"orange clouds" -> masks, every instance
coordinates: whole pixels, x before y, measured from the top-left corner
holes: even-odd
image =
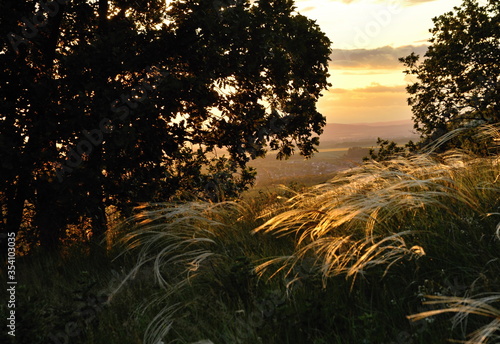
[[[406,56],[413,52],[421,56],[427,51],[428,45],[408,45],[396,47],[386,46],[373,49],[336,49],[332,51],[330,66],[332,88],[328,90],[320,100],[318,107],[327,118],[327,122],[350,123],[403,120],[411,118],[411,110],[407,103],[408,94],[405,89],[406,83],[410,80],[403,74],[404,66],[398,59]]]
[[[334,123],[355,123],[379,121],[389,121],[409,119],[411,116],[411,111],[407,104],[407,94],[405,90],[405,85],[391,86],[387,86],[376,83],[372,83],[370,86],[352,89],[334,88],[330,89],[320,100],[319,106],[327,117],[327,122]]]
[[[420,45],[416,46],[408,45],[394,48],[395,47],[386,46],[374,49],[354,49],[350,50],[342,49],[333,49],[331,56],[332,61],[330,63],[331,67],[335,69],[367,69],[371,70],[376,69],[403,69],[401,64],[398,60],[400,57],[404,57],[413,52],[421,56],[423,56],[427,50],[428,45]]]
[[[398,2],[400,2],[402,6],[411,6],[420,4],[428,2],[439,1],[437,0],[398,0]],[[359,0],[331,0],[329,1],[337,2],[341,2],[345,4],[356,3],[354,2],[359,2]],[[388,0],[378,0],[377,3],[389,3],[392,1]]]
[[[367,107],[402,106],[406,106],[406,93],[404,85],[398,86],[385,86],[375,83],[370,86],[363,88],[359,88],[350,90],[346,89],[333,89],[329,91],[332,95],[331,100],[336,106],[353,107]]]
[[[429,30],[433,25],[432,18],[451,10],[454,6],[459,5],[462,0],[296,0],[299,12],[303,11],[307,17],[315,20],[333,42],[333,49],[329,66],[330,77],[329,81],[333,86],[319,101],[318,110],[327,117],[327,122],[346,123],[409,120],[411,116],[411,109],[407,104],[408,95],[405,90],[405,85],[416,81],[414,76],[407,76],[403,73],[405,66],[398,60],[414,52],[422,57],[428,49],[430,35]]]

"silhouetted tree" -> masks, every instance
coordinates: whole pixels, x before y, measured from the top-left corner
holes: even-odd
[[[433,19],[435,27],[430,30],[432,34],[431,44],[422,62],[415,53],[399,60],[407,67],[405,73],[416,76],[418,80],[406,88],[411,97],[407,100],[412,109],[415,126],[427,143],[454,129],[466,127],[473,127],[485,123],[495,123],[499,122],[500,104],[500,1],[489,0],[482,6],[477,0],[464,0],[461,6],[455,8],[453,12],[446,13]]]
[[[414,53],[399,60],[408,68],[404,71],[407,75],[416,76],[417,80],[406,88],[410,96],[407,103],[412,107],[414,127],[421,135],[421,140],[415,144],[410,141],[405,147],[399,146],[394,142],[378,138],[378,149],[371,149],[369,158],[381,161],[397,155],[408,154],[430,144],[443,135],[455,129],[464,129],[461,133],[440,146],[439,150],[454,148],[466,148],[481,154],[487,154],[492,151],[484,141],[474,139],[476,133],[474,128],[482,124],[499,122],[500,104],[500,2],[492,0],[481,6],[476,0],[464,0],[461,6],[455,7],[454,11],[446,13],[433,19],[434,27],[430,31],[432,35],[429,48],[422,60]]]
[[[267,149],[276,150],[281,158],[288,156],[297,148],[302,155],[309,156],[314,150],[326,119],[315,109],[320,92],[327,87],[327,65],[331,43],[314,22],[294,12],[293,2],[288,0],[236,1],[187,0],[170,2],[155,0],[42,1],[6,0],[0,3],[0,33],[3,43],[0,54],[0,142],[2,231],[19,231],[27,203],[34,205],[33,227],[45,247],[55,247],[69,224],[91,221],[94,237],[102,236],[106,228],[105,208],[111,203],[127,214],[136,202],[166,200],[188,194],[216,200],[237,195],[253,182],[254,172],[245,165],[249,160],[264,155]],[[222,159],[215,154],[218,148],[226,149],[229,156]]]
[[[417,150],[418,146],[411,140],[403,146],[398,144],[394,141],[384,140],[379,137],[376,143],[378,146],[378,148],[370,148],[368,153],[369,155],[363,158],[363,162],[372,159],[372,160],[381,161],[389,160],[397,156],[409,156]]]

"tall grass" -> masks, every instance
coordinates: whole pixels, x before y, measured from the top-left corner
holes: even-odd
[[[451,312],[456,314],[452,320],[455,327],[466,322],[470,314],[473,314],[492,319],[492,321],[476,330],[470,335],[470,339],[465,343],[470,344],[482,344],[488,341],[495,341],[500,340],[500,309],[490,305],[496,303],[500,303],[500,293],[492,293],[492,294],[475,298],[467,298],[444,296],[428,296],[430,300],[424,303],[431,305],[444,305],[444,308],[424,312],[408,316],[409,319],[415,321],[428,318],[436,315]]]
[[[469,217],[486,215],[490,200],[498,189],[493,182],[499,167],[494,160],[476,159],[460,152],[449,152],[439,156],[424,154],[407,158],[396,158],[387,162],[371,162],[339,174],[327,183],[315,187],[304,193],[297,193],[281,209],[262,215],[271,218],[254,231],[272,233],[278,236],[291,235],[296,237],[297,248],[293,256],[280,258],[262,264],[258,269],[263,270],[274,262],[284,261],[292,266],[310,254],[315,257],[325,280],[332,275],[343,274],[354,277],[372,266],[382,264],[388,267],[404,257],[417,258],[425,254],[425,250],[422,246],[408,244],[406,237],[430,230],[433,225],[441,223],[446,230],[446,223],[460,222]]]
[[[204,325],[199,324],[198,328],[185,335],[193,341],[202,339],[203,333],[197,338],[198,331],[207,325],[208,310],[214,311],[220,315],[222,308],[227,313],[220,318],[224,323],[211,322],[211,333],[215,332],[219,329],[218,338],[228,343],[239,343],[241,321],[234,316],[239,312],[244,313],[249,307],[249,301],[255,284],[251,281],[255,277],[250,260],[263,256],[261,251],[272,252],[281,252],[281,245],[261,240],[250,232],[255,226],[257,206],[253,204],[230,202],[214,203],[204,202],[192,202],[176,204],[149,204],[138,208],[138,214],[126,222],[122,226],[135,229],[122,237],[122,244],[128,247],[124,253],[138,257],[136,264],[127,277],[132,278],[146,268],[152,269],[156,282],[166,291],[152,303],[164,302],[165,307],[147,328],[144,338],[144,343],[158,343],[165,338],[172,329],[174,319],[177,324],[183,323],[182,318],[175,318],[176,313],[196,312],[204,314],[192,314],[192,319],[203,318]],[[266,199],[267,206],[271,207],[273,202],[279,202],[279,198]],[[246,333],[245,339],[256,337],[253,333]]]
[[[413,327],[404,324],[405,316],[418,310],[420,299],[452,303],[452,307],[421,312],[410,319],[415,320],[439,316],[450,311],[495,316],[497,308],[485,304],[499,301],[494,297],[474,299],[469,295],[498,292],[500,287],[499,244],[500,236],[498,222],[500,165],[496,156],[478,158],[470,153],[456,150],[436,155],[434,146],[419,154],[409,157],[397,157],[385,162],[372,161],[338,174],[328,182],[302,191],[287,189],[281,194],[262,199],[220,203],[194,202],[182,204],[146,204],[125,224],[135,228],[123,238],[127,254],[136,255],[137,261],[130,277],[147,268],[152,269],[156,280],[165,290],[161,298],[166,306],[150,325],[145,336],[145,343],[188,342],[209,339],[216,343],[279,343],[322,342],[357,342],[378,343],[392,337],[370,330],[357,331],[360,325],[387,330],[391,321],[411,332]],[[486,325],[476,318],[471,324],[479,326],[472,339],[483,343],[498,330],[498,317]],[[273,312],[265,314],[256,304],[274,290],[283,295],[282,301],[273,303]],[[426,342],[425,336],[436,336],[437,327],[429,320],[430,327],[409,336],[418,342]],[[486,127],[478,138],[495,144],[500,136],[494,127]],[[465,287],[453,289],[448,282],[459,277]],[[252,315],[260,317],[259,325],[245,327],[244,323],[251,321]],[[324,324],[312,323],[305,319],[313,314]],[[443,336],[459,335],[452,325]],[[284,323],[281,317],[285,315],[296,322]],[[447,299],[432,299],[450,291]],[[342,280],[352,296],[343,293]],[[352,310],[346,299],[357,302]],[[399,303],[397,312],[389,305]],[[390,288],[401,288],[401,293],[394,292]],[[388,324],[380,323],[376,319],[386,319]],[[447,322],[437,321],[444,327]],[[321,306],[322,301],[332,303]]]

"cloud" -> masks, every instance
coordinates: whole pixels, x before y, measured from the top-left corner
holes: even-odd
[[[428,47],[427,45],[408,45],[406,46],[396,47],[386,46],[373,49],[333,49],[331,56],[331,61],[330,65],[334,68],[339,69],[402,69],[402,64],[397,60],[400,58],[408,55],[413,52],[423,57]]]
[[[438,0],[388,0],[378,0],[374,2],[376,3],[385,4],[389,3],[390,4],[394,4],[396,1],[397,3],[407,7],[424,3],[429,2],[440,1]],[[359,2],[359,0],[331,0],[329,1],[337,2],[341,2],[345,4],[356,3],[354,2]]]
[[[372,107],[407,107],[407,94],[405,89],[405,85],[387,86],[376,83],[372,83],[371,85],[363,88],[347,89],[340,88],[330,89],[327,96],[325,94],[325,101],[337,107],[359,108]]]
[[[349,123],[372,122],[377,122],[403,120],[409,120],[412,116],[411,110],[404,98],[400,99],[367,99],[361,100],[357,99],[349,102],[345,101],[340,101],[324,103],[321,113],[327,117],[327,123]]]
[[[316,7],[314,6],[309,6],[307,7],[303,8],[305,9],[300,10],[301,13],[303,13],[316,9]]]
[[[371,85],[363,88],[347,89],[341,88],[337,88],[328,90],[333,93],[406,93],[405,85],[389,86],[382,85],[378,83],[372,83]]]
[[[320,99],[321,110],[323,114],[327,116],[327,122],[359,122],[388,121],[406,119],[411,118],[411,110],[407,103],[408,94],[406,92],[405,85],[387,86],[376,83],[373,83],[367,87],[351,89],[337,88],[331,89]]]
[[[342,69],[342,71],[337,74],[344,75],[358,76],[363,75],[376,75],[378,76],[383,75],[387,75],[388,71],[385,69],[376,69],[372,70],[362,69],[361,70],[357,69],[356,70],[350,69]]]
[[[439,0],[408,0],[404,1],[404,3],[405,6],[410,6],[417,5],[423,3],[437,1]]]

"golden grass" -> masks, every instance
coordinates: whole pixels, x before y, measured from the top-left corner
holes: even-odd
[[[486,343],[491,339],[500,339],[500,309],[492,306],[491,303],[500,303],[500,293],[493,293],[493,294],[477,298],[466,298],[443,296],[425,296],[432,301],[425,301],[424,304],[435,305],[443,305],[445,308],[428,311],[408,316],[409,320],[416,321],[440,314],[451,312],[456,314],[452,320],[455,327],[460,324],[465,322],[470,314],[474,314],[490,318],[493,318],[491,322],[475,331],[470,336],[471,338],[465,343],[470,344],[481,344]],[[494,334],[498,332],[497,336]]]
[[[372,161],[338,174],[326,183],[312,187],[303,192],[286,189],[286,193],[293,195],[285,202],[273,200],[267,206],[247,204],[243,201],[214,204],[206,202],[193,202],[181,204],[151,204],[140,207],[138,214],[123,225],[135,228],[122,239],[128,248],[137,252],[137,265],[129,274],[130,278],[146,265],[152,265],[156,280],[171,294],[179,292],[191,283],[193,277],[212,273],[211,265],[232,260],[229,247],[242,244],[245,257],[254,255],[257,248],[248,239],[245,226],[256,226],[247,229],[254,234],[263,233],[294,239],[295,249],[287,254],[271,257],[260,257],[262,262],[255,269],[260,277],[270,272],[270,279],[282,272],[288,281],[287,288],[301,278],[296,272],[296,266],[306,261],[313,262],[311,271],[321,276],[325,285],[331,276],[342,275],[352,280],[351,288],[358,277],[374,267],[383,267],[386,274],[398,261],[409,259],[418,259],[426,254],[426,243],[414,240],[420,234],[440,230],[443,238],[454,229],[449,224],[462,222],[468,218],[499,215],[491,209],[491,200],[498,199],[500,168],[498,158],[479,158],[462,151],[452,151],[442,154],[435,154],[435,148],[458,133],[453,132],[420,154],[408,157],[395,157],[391,160],[382,162]],[[498,310],[488,305],[492,297],[477,300],[461,299],[434,299],[436,303],[452,302],[454,306],[431,313],[458,312],[464,314],[497,315],[488,327],[481,328],[473,334],[474,343],[482,343],[498,329]],[[144,338],[151,342],[168,334],[176,307],[168,307],[153,321]],[[495,144],[500,136],[494,127],[486,127],[478,139],[489,139]],[[416,319],[432,315],[427,312],[410,317]],[[490,230],[500,238],[500,225]]]
[[[499,172],[498,160],[485,158],[480,159],[460,151],[453,151],[438,155],[433,154],[434,149],[443,142],[439,141],[435,146],[420,154],[409,157],[397,157],[385,162],[372,161],[339,174],[327,183],[312,188],[306,192],[296,193],[283,208],[262,213],[262,217],[268,220],[254,232],[272,233],[277,236],[292,236],[296,238],[297,248],[293,255],[271,259],[259,266],[257,270],[261,274],[275,264],[281,264],[272,277],[279,271],[290,273],[298,262],[308,256],[314,256],[325,281],[331,276],[341,274],[355,278],[373,266],[386,265],[386,270],[403,258],[417,258],[425,254],[425,249],[417,245],[408,246],[405,237],[427,228],[418,228],[418,224],[424,222],[421,217],[428,216],[443,222],[473,214],[485,215],[489,195],[498,191],[497,177]],[[489,127],[480,134],[487,137],[499,133]],[[454,133],[450,133],[445,139],[452,137]]]

